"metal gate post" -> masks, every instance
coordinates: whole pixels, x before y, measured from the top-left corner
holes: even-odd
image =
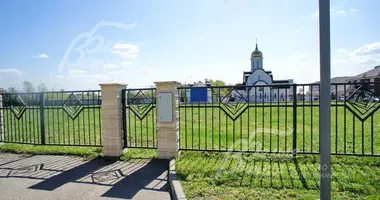
[[[4,137],[5,133],[4,128],[4,123],[3,123],[4,121],[3,116],[4,118],[3,113],[3,95],[1,95],[5,92],[4,91],[1,87],[0,90],[0,142],[4,141]]]
[[[128,118],[126,110],[126,90],[124,89],[120,92],[122,93],[121,95],[122,99],[121,97],[122,105],[122,122],[123,120],[122,126],[123,126],[122,130],[123,134],[123,138],[124,148],[127,148],[128,143],[127,132],[127,128],[126,126]]]
[[[293,84],[293,147],[292,152],[293,158],[296,158],[297,150],[297,84]]]
[[[45,103],[44,96],[44,92],[41,92],[40,95],[40,123],[41,139],[41,144],[44,145],[46,144],[45,133],[45,118],[44,109]]]

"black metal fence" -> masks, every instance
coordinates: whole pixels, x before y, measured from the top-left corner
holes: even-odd
[[[81,146],[102,146],[101,133],[101,90],[92,90],[90,91],[67,91],[53,92],[31,93],[7,93],[3,94],[3,106],[1,110],[3,114],[4,132],[0,137],[1,142],[31,144]]]
[[[124,147],[133,148],[157,148],[156,125],[156,92],[155,88],[145,88],[143,89],[126,89],[122,90],[123,131],[124,139]]]
[[[180,130],[180,150],[221,151],[234,151],[297,154],[318,154],[320,141],[319,134],[319,84],[284,84],[278,85],[203,87],[180,87],[178,91]],[[101,90],[75,91],[32,93],[3,93],[3,104],[1,110],[3,117],[4,132],[0,136],[0,140],[4,142],[30,144],[64,145],[87,146],[101,146]],[[339,155],[361,155],[380,156],[380,114],[379,109],[380,83],[337,83],[331,85],[331,128],[332,154]],[[124,147],[133,148],[157,148],[156,121],[156,88],[147,88],[143,89],[122,89],[122,100]]]
[[[220,151],[236,151],[297,154],[295,153],[314,154],[319,154],[319,112],[320,108],[319,101],[319,84],[284,84],[280,85],[233,86],[213,87],[182,87],[178,89],[180,104],[179,114],[180,118],[180,149],[185,150]],[[380,156],[380,114],[378,110],[380,106],[379,98],[380,94],[379,87],[380,83],[340,83],[331,85],[331,109],[332,119],[331,124],[332,154],[339,155],[365,155]]]

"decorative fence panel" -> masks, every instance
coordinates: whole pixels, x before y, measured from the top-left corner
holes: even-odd
[[[7,93],[3,94],[4,135],[3,142],[34,144],[80,146],[102,146],[101,135],[101,94],[100,90],[93,90],[91,91],[73,91],[30,93]]]
[[[261,152],[270,153],[293,153],[318,154],[320,141],[319,134],[319,84],[284,84],[282,85],[231,86],[215,87],[182,87],[178,89],[180,105],[180,149],[185,150]],[[379,93],[378,89],[380,83],[340,83],[331,85],[331,128],[332,154],[339,155],[367,155],[380,156],[380,130]],[[204,97],[190,97],[194,95],[203,94]],[[208,92],[197,92],[202,89]]]
[[[124,147],[133,148],[157,148],[156,123],[156,88],[145,88],[143,89],[126,89],[122,90],[123,120]]]
[[[3,104],[2,108],[4,132],[1,138],[3,142],[17,143],[28,144],[40,144],[43,139],[41,132],[41,114],[40,110],[41,108],[40,101],[41,95],[38,93],[7,93],[2,95],[3,100]]]

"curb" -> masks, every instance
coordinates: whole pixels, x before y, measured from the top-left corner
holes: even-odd
[[[175,159],[171,159],[169,163],[169,169],[168,180],[171,190],[172,196],[174,200],[186,200],[186,197],[182,187],[179,180],[178,180],[175,168]]]

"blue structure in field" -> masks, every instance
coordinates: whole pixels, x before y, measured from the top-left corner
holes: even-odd
[[[190,102],[207,102],[208,97],[207,94],[207,88],[191,88],[190,91]]]
[[[210,101],[210,90],[209,88],[205,88],[211,86],[211,84],[209,83],[203,84],[205,83],[199,82],[191,85],[189,85],[193,88],[190,88],[189,94],[187,95],[189,99],[188,98],[188,103],[206,103]]]

